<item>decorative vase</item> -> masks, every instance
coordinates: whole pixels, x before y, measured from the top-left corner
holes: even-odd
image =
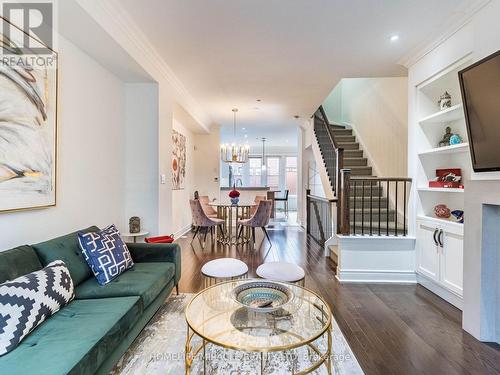
[[[451,107],[452,105],[451,99],[451,95],[446,91],[440,98],[438,102],[438,103],[440,110],[444,110]]]
[[[455,210],[450,213],[456,218],[456,219],[458,223],[464,223],[464,211],[460,210]]]
[[[139,233],[140,231],[140,218],[136,216],[134,216],[129,219],[129,233]]]
[[[233,205],[237,205],[239,201],[239,198],[237,197],[233,198],[230,198],[232,206]]]

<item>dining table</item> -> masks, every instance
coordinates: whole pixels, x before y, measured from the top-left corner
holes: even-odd
[[[232,204],[229,200],[227,201],[222,200],[218,201],[216,200],[208,204],[216,209],[218,218],[224,220],[223,229],[222,233],[219,232],[217,236],[217,241],[224,245],[240,245],[248,243],[251,241],[251,231],[249,227],[244,227],[241,235],[238,239],[237,226],[237,221],[241,219],[247,219],[251,216],[250,212],[252,207],[256,206],[256,202],[245,201],[241,201],[236,204]]]

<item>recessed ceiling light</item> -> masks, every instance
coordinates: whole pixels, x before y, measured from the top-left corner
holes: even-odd
[[[390,38],[390,41],[393,42],[395,42],[399,40],[399,35],[395,34],[396,35],[392,35]]]
[[[247,129],[243,127],[242,130],[245,131]]]

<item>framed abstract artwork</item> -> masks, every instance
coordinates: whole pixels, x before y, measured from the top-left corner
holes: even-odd
[[[0,16],[0,56],[1,60],[0,71],[0,212],[56,206],[57,122],[57,82],[58,78],[57,53]],[[38,49],[45,48],[48,53],[31,52],[25,45],[29,38],[28,45]],[[18,32],[5,35],[4,30],[16,28]]]
[[[172,129],[172,189],[177,190],[184,189],[186,170],[186,137],[180,133]]]

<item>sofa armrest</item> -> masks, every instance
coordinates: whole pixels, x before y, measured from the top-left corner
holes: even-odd
[[[164,244],[158,243],[159,244],[137,243],[127,243],[127,246],[131,254],[133,261],[138,263],[147,262],[169,262],[175,264],[175,285],[177,285],[181,276],[181,249],[179,245],[175,243]]]

